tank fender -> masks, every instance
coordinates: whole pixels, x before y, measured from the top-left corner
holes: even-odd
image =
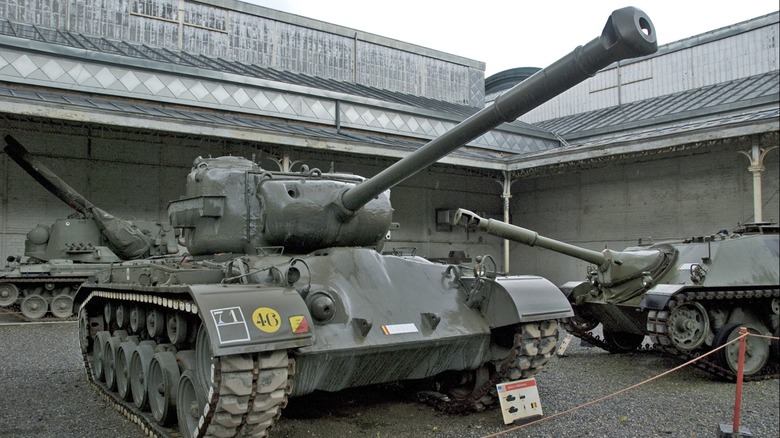
[[[685,285],[679,284],[657,284],[648,290],[640,303],[640,308],[644,310],[662,310],[666,307],[670,297],[686,287]]]
[[[295,348],[313,345],[313,321],[304,301],[295,289],[242,284],[236,285],[191,285],[189,288],[210,338],[213,355],[219,356]]]
[[[514,276],[510,277],[500,277],[494,280],[492,289],[486,304],[482,306],[483,311],[490,324],[491,328],[501,327],[519,323],[571,317],[574,315],[572,308],[567,299],[555,285],[542,277],[534,276]]]
[[[591,284],[586,281],[569,281],[559,287],[559,288],[566,298],[572,303],[576,297],[581,295],[591,290],[592,288]]]

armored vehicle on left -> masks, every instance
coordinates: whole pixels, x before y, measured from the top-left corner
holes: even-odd
[[[8,256],[5,267],[0,270],[0,307],[17,310],[26,318],[32,320],[42,318],[49,312],[56,318],[68,318],[74,314],[73,299],[79,285],[97,271],[108,268],[112,263],[143,258],[169,255],[179,252],[175,233],[170,224],[148,221],[129,221],[117,218],[93,205],[27,151],[16,139],[9,135],[4,138],[7,144],[4,150],[14,161],[49,191],[66,203],[76,211],[70,218],[56,220],[51,226],[38,225],[26,234],[24,257]]]

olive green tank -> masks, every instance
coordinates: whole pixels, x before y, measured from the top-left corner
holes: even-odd
[[[574,308],[575,316],[566,322],[565,327],[571,333],[611,352],[631,351],[641,346],[646,335],[650,336],[655,348],[681,358],[692,359],[724,345],[739,335],[739,327],[745,327],[755,335],[780,336],[780,271],[778,225],[773,223],[744,224],[732,231],[682,240],[646,244],[619,250],[594,251],[544,237],[533,231],[492,219],[485,219],[467,210],[459,209],[454,216],[454,222],[526,245],[545,248],[592,263],[583,280],[566,283],[560,287]],[[748,347],[744,372],[749,379],[778,378],[778,344],[763,337],[747,337]],[[734,343],[697,362],[697,366],[718,376],[733,380],[737,369],[738,344]],[[594,336],[593,330],[601,323],[604,338]]]
[[[335,391],[357,386],[408,380],[427,382],[428,394],[441,408],[456,412],[481,410],[496,405],[495,384],[535,375],[551,357],[557,341],[558,319],[574,316],[569,303],[554,284],[538,276],[500,276],[479,264],[473,269],[436,263],[414,256],[383,255],[377,250],[391,225],[393,211],[388,190],[485,132],[534,108],[618,60],[653,53],[658,46],[650,19],[638,9],[626,8],[613,12],[600,36],[498,97],[495,102],[370,179],[306,168],[292,173],[266,171],[250,160],[237,157],[197,158],[187,179],[185,196],[169,204],[169,216],[190,256],[181,260],[129,261],[99,273],[78,289],[80,343],[89,377],[97,389],[152,434],[182,436],[266,436],[290,398],[318,390]]]
[[[51,226],[38,225],[26,234],[24,257],[10,255],[0,273],[0,307],[19,312],[27,320],[37,320],[49,314],[58,318],[67,318],[74,315],[73,300],[78,286],[95,272],[105,269],[112,263],[142,258],[163,256],[178,253],[178,246],[174,230],[170,225],[157,222],[136,220],[130,221],[118,218],[93,205],[27,151],[16,139],[9,135],[5,137],[6,145],[4,151],[31,176],[48,190],[75,210],[71,217],[56,220]]]

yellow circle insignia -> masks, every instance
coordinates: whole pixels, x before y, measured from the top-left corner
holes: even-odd
[[[279,314],[275,309],[264,307],[256,309],[253,313],[252,320],[255,326],[262,331],[268,333],[273,333],[279,330],[281,323],[281,319]]]

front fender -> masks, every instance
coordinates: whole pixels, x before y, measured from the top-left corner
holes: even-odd
[[[640,304],[640,308],[646,310],[661,310],[665,309],[670,298],[673,295],[686,287],[685,285],[679,284],[659,284],[655,285],[647,291]]]
[[[247,353],[303,347],[313,344],[313,322],[303,298],[293,289],[276,287],[260,287],[256,285],[213,285],[193,285],[189,287],[209,336],[214,356]]]
[[[491,282],[491,291],[486,302],[481,307],[492,328],[507,326],[519,323],[565,318],[574,316],[572,308],[567,299],[555,285],[542,277],[534,276],[513,276],[509,277],[500,277]]]
[[[570,281],[558,287],[561,291],[566,297],[570,302],[574,302],[578,296],[584,295],[592,289],[593,287],[589,282],[585,281]]]

